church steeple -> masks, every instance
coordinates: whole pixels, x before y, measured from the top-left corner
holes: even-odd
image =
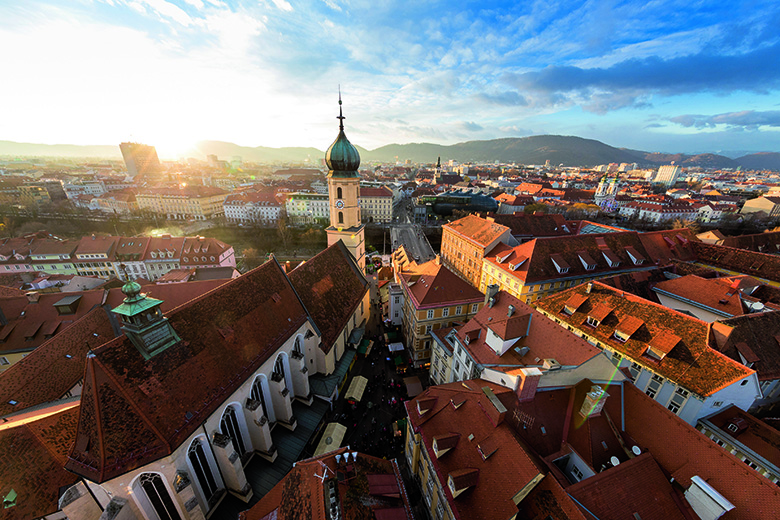
[[[344,120],[341,95],[339,90],[339,133],[336,139],[326,152],[326,162],[329,168],[328,183],[330,210],[330,225],[327,230],[329,246],[341,240],[345,244],[356,260],[362,270],[365,263],[364,257],[365,251],[364,226],[361,221],[361,211],[359,203],[360,191],[360,176],[358,170],[360,163],[360,157],[358,151],[349,141],[344,132]]]
[[[129,281],[122,287],[122,291],[126,296],[122,304],[111,310],[119,317],[122,330],[143,356],[147,360],[179,342],[180,338],[164,316],[160,308],[163,301],[149,297],[141,292],[141,285],[134,281]]]
[[[339,133],[336,139],[327,150],[326,155],[326,160],[329,170],[329,177],[359,177],[358,170],[360,163],[360,157],[358,151],[348,140],[344,132],[344,122],[345,117],[343,116],[341,94],[339,93],[339,126]]]

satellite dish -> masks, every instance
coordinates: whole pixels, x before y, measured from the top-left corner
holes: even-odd
[[[636,445],[631,448],[633,453],[638,456],[639,455],[641,454],[641,449],[637,446]]]
[[[619,459],[615,456],[612,456],[610,459],[610,464],[611,462],[612,466],[616,466],[620,464],[620,463]]]

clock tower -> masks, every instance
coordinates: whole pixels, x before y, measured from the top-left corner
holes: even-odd
[[[358,171],[360,160],[358,151],[349,141],[344,132],[341,95],[339,93],[339,133],[336,139],[327,151],[325,159],[329,169],[328,178],[329,203],[330,207],[330,225],[327,229],[328,241],[329,246],[341,240],[356,260],[361,270],[365,267],[365,250],[364,227],[361,221],[359,202],[359,187],[360,177]]]

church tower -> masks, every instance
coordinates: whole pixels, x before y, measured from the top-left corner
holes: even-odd
[[[125,296],[123,303],[111,310],[119,317],[121,329],[143,356],[147,360],[179,342],[180,338],[164,316],[160,308],[163,301],[149,297],[142,293],[140,284],[134,281],[129,281],[121,288]]]
[[[329,246],[341,240],[356,260],[361,270],[365,268],[365,250],[364,227],[361,221],[359,202],[359,187],[360,177],[358,171],[360,160],[358,151],[349,141],[344,132],[341,95],[339,93],[339,133],[336,139],[326,152],[326,162],[329,169],[328,178],[329,203],[330,207],[330,225],[327,229],[328,241]]]

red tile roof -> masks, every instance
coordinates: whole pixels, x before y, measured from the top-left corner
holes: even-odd
[[[737,362],[741,361],[738,344],[743,343],[749,345],[752,352],[758,359],[752,368],[756,370],[760,381],[771,381],[780,378],[780,345],[776,338],[780,332],[780,312],[755,313],[747,315],[720,320],[711,326],[721,334],[714,334],[709,345]]]
[[[707,396],[755,372],[707,346],[708,328],[707,324],[699,320],[598,282],[593,282],[591,292],[587,295],[585,284],[553,294],[536,302],[536,306],[567,324],[581,329],[588,314],[597,303],[605,303],[614,308],[613,313],[595,329],[588,331],[591,336],[631,359],[652,366],[655,372],[691,390],[701,396]],[[645,355],[649,344],[661,331],[668,331],[681,338],[679,346],[659,361]],[[586,295],[589,299],[570,317],[562,312],[565,302],[575,294]],[[633,334],[625,343],[614,338],[613,334],[619,323],[627,323],[624,332]],[[629,328],[627,321],[629,317],[633,322]],[[643,327],[635,327],[641,321]]]
[[[568,487],[566,491],[588,510],[599,518],[610,519],[632,519],[636,513],[643,520],[685,520],[690,518],[683,514],[674,498],[674,491],[666,476],[650,453],[645,453]]]
[[[515,439],[513,431],[506,421],[495,427],[484,410],[495,407],[481,388],[486,386],[502,401],[514,398],[514,393],[509,389],[484,381],[477,380],[464,383],[457,382],[428,388],[423,394],[407,402],[406,406],[412,430],[421,435],[424,448],[433,464],[444,493],[452,507],[455,517],[460,519],[489,518],[509,518],[518,511],[512,499],[525,485],[540,475],[540,468]],[[436,457],[432,445],[434,437],[450,433],[455,426],[463,436],[459,444],[440,458]],[[473,486],[454,499],[447,483],[451,473],[457,478],[465,470],[479,470],[478,480],[467,482]],[[498,447],[496,453],[484,460],[476,446],[489,436]],[[436,399],[435,407],[421,417],[417,410],[417,401]],[[451,403],[451,398],[456,396],[465,397],[464,402],[456,409]],[[473,443],[466,439],[467,435],[473,435]]]
[[[661,404],[649,398],[633,384],[624,384],[625,405],[623,409],[628,443],[650,451],[665,473],[674,478],[676,483],[686,488],[691,485],[691,478],[696,474],[737,507],[722,517],[737,520],[772,518],[780,508],[780,489],[732,454],[726,451],[675,415],[671,413]],[[613,403],[608,399],[605,408],[609,409],[613,417],[619,417],[621,412],[616,399]]]
[[[309,317],[278,262],[271,261],[170,312],[167,319],[182,341],[146,361],[124,335],[92,351],[94,355],[87,358],[77,439],[66,467],[70,470],[97,482],[102,482],[171,453],[251,374],[259,368]],[[233,330],[234,334],[223,335],[225,329]]]
[[[341,333],[369,289],[368,283],[358,268],[346,247],[339,241],[309,260],[301,264],[289,273],[289,278],[297,293],[303,301],[321,335],[320,348],[326,352],[330,351]]]
[[[696,252],[695,247],[699,242],[694,233],[687,228],[638,233],[640,240],[651,261],[661,264],[668,264],[672,259],[683,260],[693,260],[696,256]]]
[[[750,414],[733,405],[731,405],[720,412],[699,420],[708,422],[756,453],[777,467],[780,467],[780,432],[771,426]],[[735,432],[728,430],[728,424],[742,422],[745,428]]]
[[[571,235],[556,237],[538,238],[514,247],[503,244],[498,245],[484,258],[490,267],[494,266],[521,280],[526,284],[565,278],[604,276],[611,272],[620,272],[633,269],[647,269],[649,265],[635,265],[627,253],[627,248],[645,252],[637,232],[623,232],[621,233]],[[529,259],[515,269],[509,269],[509,261],[501,262],[497,261],[511,252],[517,257],[523,256]],[[604,248],[599,246],[599,242],[606,243],[608,248],[616,258],[620,260],[620,264],[610,266],[601,252]],[[587,269],[585,265],[594,265],[595,269]],[[568,268],[567,272],[559,272],[558,268],[564,269]]]
[[[455,305],[461,303],[477,303],[484,300],[484,295],[468,283],[461,279],[446,267],[436,263],[436,260],[431,260],[416,267],[412,273],[402,272],[400,277],[412,299],[415,308],[420,309],[438,307],[446,305]]]
[[[450,231],[477,244],[484,249],[492,244],[504,234],[509,234],[510,230],[508,227],[499,224],[472,214],[442,226],[442,228]]]
[[[26,423],[21,417],[16,424],[13,419],[0,425],[0,496],[5,496],[12,488],[17,494],[16,506],[3,509],[3,518],[10,520],[27,520],[33,518],[41,518],[59,511],[60,488],[74,485],[79,477],[63,469],[68,451],[75,437],[79,406],[73,403],[68,403],[35,412],[31,417],[39,417]]]
[[[695,255],[695,260],[699,263],[745,274],[752,276],[774,281],[780,281],[780,256],[750,251],[717,245],[695,242],[690,244]]]
[[[688,275],[660,282],[654,285],[654,290],[659,290],[700,304],[715,310],[733,316],[744,314],[739,290],[733,289],[729,280],[721,279],[708,279],[693,275]]]
[[[494,215],[496,223],[509,227],[513,236],[518,237],[544,237],[570,235],[574,233],[574,226],[565,219],[563,215],[556,214],[546,215],[535,215],[514,214],[510,215]],[[525,197],[519,196],[515,199],[522,199],[522,204],[529,204],[534,202],[531,197]]]

